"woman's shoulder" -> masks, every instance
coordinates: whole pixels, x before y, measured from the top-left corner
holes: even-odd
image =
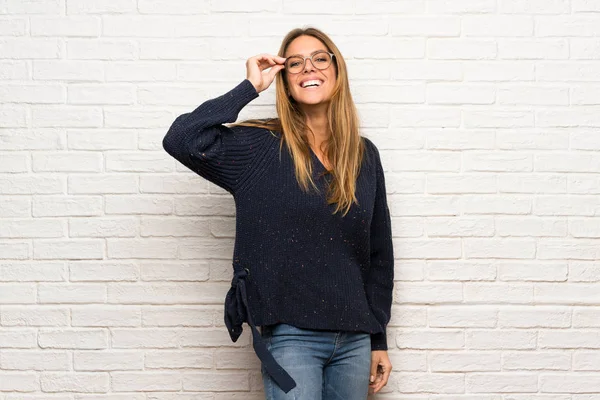
[[[366,147],[371,151],[377,151],[378,153],[378,149],[376,145],[373,141],[373,140],[365,136],[363,136],[361,135],[360,137],[363,141],[364,142]]]
[[[260,131],[266,134],[270,134],[276,137],[281,137],[281,130],[278,119],[270,118],[265,118],[261,119],[251,119],[238,122],[229,125],[229,128],[236,132]]]
[[[371,138],[369,138],[361,135],[360,137],[363,142],[365,146],[365,155],[368,162],[374,161],[376,163],[380,162],[380,156],[378,148]]]

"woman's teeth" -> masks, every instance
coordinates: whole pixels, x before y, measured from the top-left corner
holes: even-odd
[[[302,86],[303,88],[312,87],[319,87],[321,84],[321,82],[317,80],[311,80],[303,83]]]

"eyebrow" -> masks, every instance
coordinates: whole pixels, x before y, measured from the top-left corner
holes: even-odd
[[[310,57],[318,52],[319,52],[323,51],[328,52],[328,50],[320,49],[318,50],[316,50],[311,53],[310,52]],[[296,56],[304,57],[304,55],[300,54],[292,54],[285,58],[288,58]]]

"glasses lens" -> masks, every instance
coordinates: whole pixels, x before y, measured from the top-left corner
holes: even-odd
[[[314,67],[321,70],[328,68],[331,63],[332,59],[330,54],[326,51],[322,51],[312,55],[311,60]],[[301,72],[305,66],[303,58],[298,56],[293,56],[286,60],[285,66],[288,72],[293,74]]]
[[[320,53],[316,53],[312,56],[312,60],[315,67],[319,69],[324,69],[328,67],[330,65],[331,61],[331,57],[329,53],[325,52],[318,52]]]
[[[291,73],[297,73],[301,71],[303,67],[303,62],[304,60],[300,57],[291,57],[286,60],[285,66],[287,70]]]

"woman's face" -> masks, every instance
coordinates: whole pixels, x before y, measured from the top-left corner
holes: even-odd
[[[335,60],[332,60],[330,65],[325,69],[321,70],[316,68],[310,59],[306,59],[304,67],[299,73],[291,74],[285,69],[285,75],[290,95],[292,96],[297,103],[308,105],[315,105],[328,102],[331,98],[336,80],[336,73]],[[299,55],[303,57],[308,57],[318,50],[329,51],[323,43],[317,38],[310,36],[299,36],[290,43],[287,48],[284,57],[287,58],[293,55]],[[303,87],[304,82],[315,80],[320,82],[319,86],[315,86]]]

